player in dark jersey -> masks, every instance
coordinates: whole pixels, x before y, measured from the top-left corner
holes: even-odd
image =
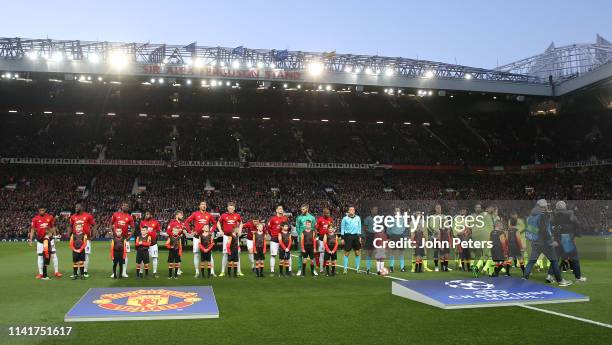
[[[439,256],[441,271],[445,272],[449,271],[448,265],[450,254],[452,242],[452,233],[451,229],[443,226],[439,230],[438,235],[438,239],[440,242],[441,247],[439,250]]]
[[[314,260],[316,252],[316,235],[312,228],[312,223],[310,220],[306,220],[305,224],[305,228],[301,235],[300,242],[303,260],[302,263],[302,277],[306,277],[306,258],[309,261],[311,270],[311,275],[314,276],[316,275],[315,265]]]
[[[457,247],[457,251],[458,257],[460,261],[460,266],[462,271],[469,271],[471,264],[471,251],[468,245],[467,245],[472,236],[472,228],[467,226],[465,221],[461,222],[457,221],[453,221],[453,227],[454,235],[458,237],[461,242]],[[463,217],[464,220],[467,215],[467,211],[468,212],[466,207],[461,207],[459,211],[459,216]]]
[[[212,259],[212,251],[215,245],[214,237],[210,231],[209,225],[203,225],[201,235],[200,233],[198,244],[201,255],[200,270],[200,277],[204,279],[204,275],[205,269],[207,272],[207,277],[210,278],[212,274],[211,271],[213,266]]]
[[[149,271],[149,263],[150,259],[149,252],[149,248],[151,245],[151,237],[146,229],[141,228],[140,234],[136,237],[135,241],[135,245],[137,253],[136,258],[136,274],[137,278],[143,278],[143,268],[146,277],[148,277]]]
[[[114,279],[122,279],[123,266],[127,255],[126,244],[127,241],[123,235],[122,230],[118,228],[114,230],[113,238],[111,239],[110,252],[111,259],[113,263],[113,274],[110,276]],[[119,271],[116,269],[119,268]]]
[[[509,226],[507,231],[508,251],[508,262],[506,266],[507,275],[510,275],[510,267],[514,261],[517,260],[523,273],[525,269],[524,254],[524,247],[520,235],[518,228],[517,230],[518,223],[517,218],[511,217],[508,222]]]
[[[238,259],[239,255],[239,243],[240,227],[237,225],[228,237],[226,241],[226,250],[228,255],[228,259],[227,274],[230,278],[233,267],[233,273],[234,277],[238,277],[238,267],[239,263]]]
[[[279,270],[281,275],[291,276],[290,263],[291,265],[291,249],[293,240],[291,234],[289,227],[289,223],[285,222],[281,224],[281,231],[278,236],[279,250],[280,251],[279,258],[281,269]],[[286,268],[284,275],[282,267]]]
[[[507,243],[506,234],[503,228],[503,223],[501,220],[497,220],[494,224],[493,230],[490,234],[490,240],[492,244],[491,253],[491,257],[494,263],[494,268],[492,273],[490,272],[490,276],[494,277],[498,277],[500,272],[506,263],[508,259],[508,250]],[[509,264],[506,270],[506,275],[510,275],[510,269]]]
[[[264,277],[263,271],[264,267],[265,256],[267,249],[267,247],[263,224],[259,223],[257,226],[257,231],[253,235],[253,251],[256,271],[257,277]],[[282,276],[282,265],[280,269],[280,273]]]
[[[73,263],[73,275],[72,279],[74,280],[78,279],[80,274],[81,279],[85,279],[84,263],[85,259],[85,249],[87,245],[88,237],[81,227],[78,227],[75,232],[70,235],[70,240],[69,245],[72,251]]]
[[[421,273],[424,271],[423,262],[423,258],[425,255],[425,249],[422,241],[426,238],[423,227],[419,222],[414,229],[411,229],[412,233],[412,237],[411,238],[414,249],[415,268],[414,273]],[[420,215],[420,213],[416,213],[416,217]]]
[[[186,228],[183,222],[183,212],[179,210],[175,212],[175,218],[168,224],[167,229],[168,238],[166,242],[166,246],[169,250],[168,257],[168,264],[169,272],[168,279],[178,279],[178,273],[180,268],[182,255],[182,235],[186,232]]]
[[[326,272],[326,276],[335,276],[337,257],[337,251],[340,240],[337,234],[332,222],[327,228],[327,234],[324,235],[323,240],[325,254],[324,255],[324,263]],[[331,268],[331,274],[330,271],[330,266]]]

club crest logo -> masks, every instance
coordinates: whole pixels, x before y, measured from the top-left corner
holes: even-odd
[[[483,282],[485,281],[471,280],[453,280],[451,281],[445,282],[445,285],[452,288],[457,288],[467,290],[489,290],[494,288],[495,286],[494,284]]]
[[[171,310],[181,310],[194,304],[202,300],[196,292],[187,292],[164,289],[142,289],[137,290],[106,294],[102,294],[99,299],[93,301],[93,303],[104,309],[116,311],[135,312],[155,312]]]

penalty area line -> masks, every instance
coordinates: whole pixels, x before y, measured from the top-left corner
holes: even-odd
[[[571,315],[566,314],[545,309],[539,308],[533,306],[521,304],[515,305],[521,307],[528,309],[545,313],[553,315],[571,319],[603,327],[612,329],[612,325],[605,323],[592,320]]]

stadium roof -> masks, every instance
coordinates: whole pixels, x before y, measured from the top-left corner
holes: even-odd
[[[387,87],[440,89],[551,96],[553,92],[548,76],[552,74],[554,83],[559,83],[597,70],[603,65],[610,67],[588,81],[605,79],[612,76],[612,44],[598,35],[598,42],[594,44],[574,45],[556,48],[552,44],[545,53],[494,69],[485,69],[445,63],[396,57],[341,54],[334,52],[312,52],[260,49],[198,46],[195,42],[185,45],[41,39],[11,38],[0,38],[0,70],[25,73],[34,72],[47,72],[71,74],[101,74],[145,76],[161,76],[169,78],[214,78],[239,80],[290,81],[356,85],[374,85]]]

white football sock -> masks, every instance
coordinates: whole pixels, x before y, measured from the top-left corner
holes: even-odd
[[[270,272],[273,273],[275,272],[275,262],[276,256],[272,256],[271,254],[270,259]]]
[[[53,254],[52,255],[52,259],[54,268],[54,272],[57,273],[59,272],[59,267],[57,254],[55,253]]]
[[[211,274],[214,275],[215,275],[214,264],[214,258],[211,252],[211,257],[210,261],[211,265]]]
[[[122,275],[127,275],[128,258],[128,255],[126,255],[123,267],[123,270]]]
[[[250,263],[251,263],[251,268],[254,268],[254,255],[253,253],[249,253],[248,255]]]
[[[44,260],[42,255],[38,255],[38,262],[37,260],[39,274],[42,275],[43,273]]]
[[[153,273],[154,274],[158,273],[157,272],[158,263],[158,259],[157,257],[153,257],[152,259]]]
[[[201,253],[196,252],[194,252],[193,255],[194,255],[193,259],[196,276],[197,275],[199,274],[200,254]]]
[[[225,273],[225,270],[228,263],[228,254],[226,253],[224,253],[222,259],[222,266],[221,273]]]
[[[89,260],[90,254],[86,253],[85,256],[84,267],[84,271],[87,272],[88,272]]]

